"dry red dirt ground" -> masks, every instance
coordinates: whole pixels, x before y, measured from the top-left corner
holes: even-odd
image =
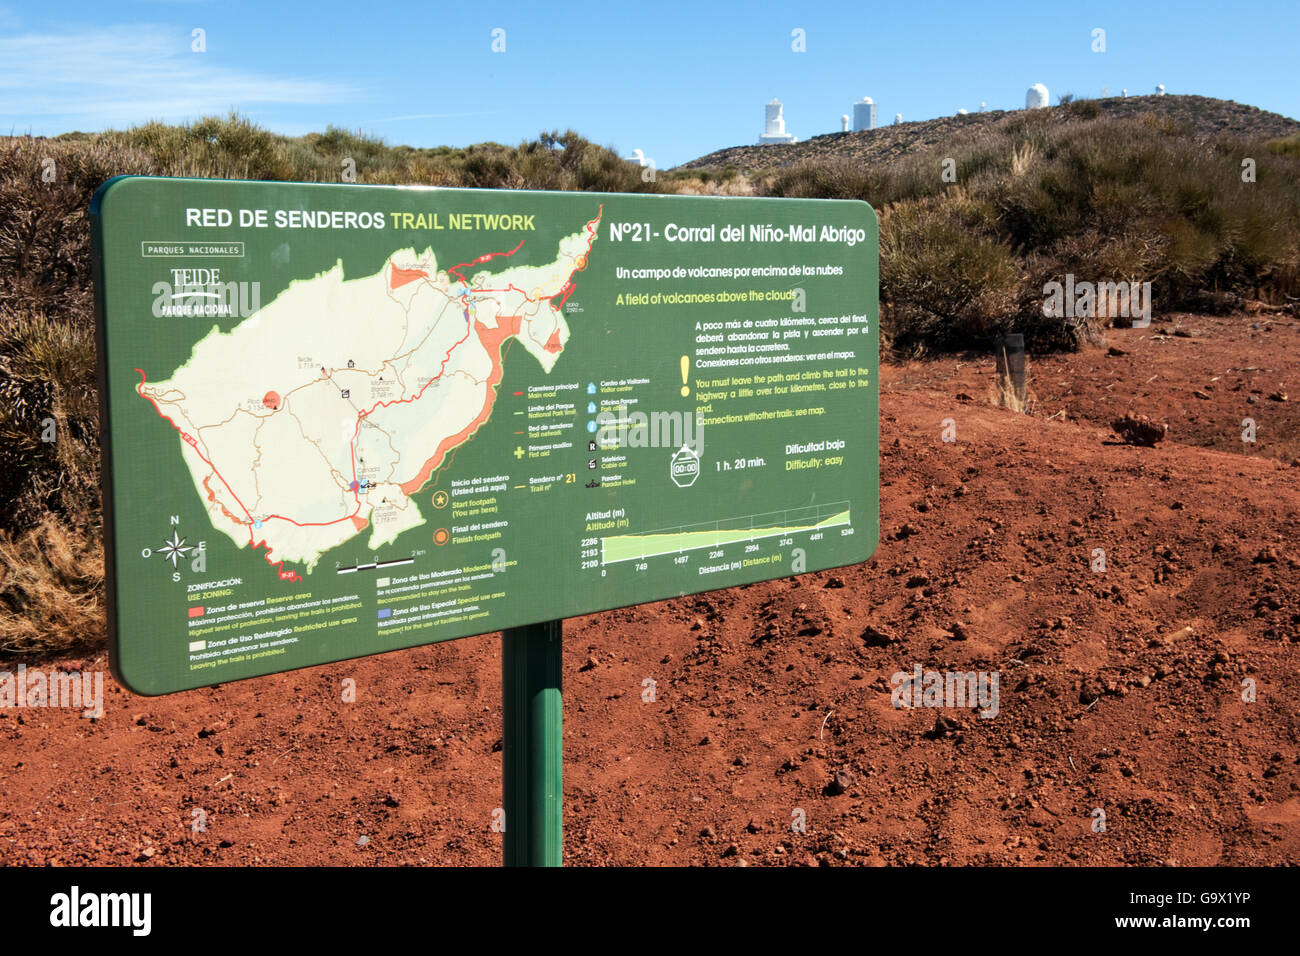
[[[1113,330],[1103,348],[1029,361],[1034,416],[991,407],[992,358],[890,366],[882,372],[882,541],[874,560],[859,566],[576,619],[565,625],[566,861],[571,864],[1300,864],[1300,715],[1300,467],[1291,467],[1300,434],[1300,322],[1284,317],[1178,317],[1138,330]],[[102,720],[58,710],[0,711],[0,862],[8,864],[497,864],[501,840],[489,827],[500,798],[500,643],[489,636],[149,700],[112,688]],[[892,707],[890,676],[913,668],[1000,673],[999,714]],[[1168,422],[1169,438],[1152,449],[1116,444],[1107,422],[1128,410]],[[1256,420],[1257,443],[1241,442],[1244,417]],[[341,702],[343,679],[356,680],[357,702]],[[642,701],[643,678],[656,681],[656,701]],[[194,807],[206,812],[206,831],[192,831]],[[942,442],[943,419],[952,419],[956,441]],[[103,667],[101,660],[62,662],[68,668]],[[1106,571],[1092,570],[1097,548],[1105,551]],[[801,810],[807,832],[791,829]]]

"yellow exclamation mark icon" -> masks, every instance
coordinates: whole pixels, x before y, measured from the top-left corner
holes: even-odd
[[[681,376],[683,383],[680,394],[684,397],[689,396],[690,390],[687,384],[689,368],[689,360],[687,355],[682,355],[680,361]]]

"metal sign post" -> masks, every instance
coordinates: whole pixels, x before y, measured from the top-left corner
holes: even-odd
[[[503,631],[503,783],[505,816],[504,863],[508,866],[560,866],[562,862],[562,620],[550,621]]]

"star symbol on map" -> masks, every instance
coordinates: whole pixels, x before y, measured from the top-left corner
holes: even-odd
[[[171,538],[166,540],[158,552],[164,559],[172,562],[174,570],[178,565],[178,563],[188,551],[193,550],[192,546],[185,546],[185,539],[179,537],[178,531],[174,529]]]

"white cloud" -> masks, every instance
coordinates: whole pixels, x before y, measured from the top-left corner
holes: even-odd
[[[25,33],[0,37],[0,118],[7,127],[11,122],[88,129],[127,125],[157,119],[173,121],[273,104],[335,103],[358,98],[358,90],[346,84],[279,75],[223,65],[213,53],[191,53],[189,32],[153,25],[78,30],[61,33]]]

